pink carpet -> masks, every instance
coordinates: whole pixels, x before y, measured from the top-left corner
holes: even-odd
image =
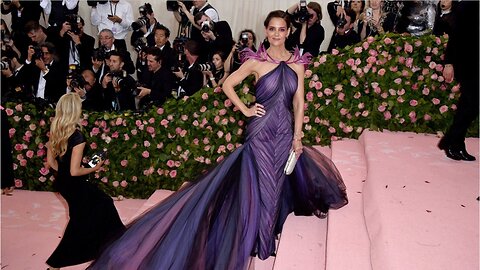
[[[330,211],[328,219],[321,220],[316,218],[289,216],[278,242],[277,256],[264,261],[254,260],[254,270],[316,270],[321,269],[344,270],[449,269],[479,269],[479,204],[477,200],[479,193],[479,162],[460,162],[447,159],[435,146],[438,140],[435,136],[411,133],[377,132],[365,131],[360,140],[346,140],[334,142],[331,148],[318,148],[333,159],[345,180],[350,203],[342,209]],[[62,199],[54,193],[15,190],[13,196],[1,196],[1,269],[47,269],[45,261],[58,243],[66,223],[66,209]],[[126,199],[114,202],[122,219],[126,223],[169,195],[170,191],[158,190],[147,200]],[[467,139],[468,150],[478,158],[479,139]],[[63,268],[73,270],[85,269],[86,264]]]

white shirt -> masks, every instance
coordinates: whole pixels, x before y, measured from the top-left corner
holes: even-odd
[[[212,21],[217,22],[219,21],[219,16],[217,11],[213,8],[206,9],[208,10],[203,11]],[[195,8],[193,5],[191,11],[192,15]],[[201,10],[209,3],[204,3],[206,4],[199,9],[200,10]]]
[[[46,81],[44,77],[48,72],[49,71],[48,68],[46,72],[42,71],[40,71],[40,76],[37,90],[36,97],[38,97],[44,99],[45,99],[45,93]],[[52,60],[49,64],[51,65],[53,62]]]
[[[41,0],[40,3],[40,5],[43,9],[45,14],[49,15],[51,12],[51,0]],[[77,7],[79,0],[62,0],[62,5],[67,7],[68,10],[72,10],[76,7]]]
[[[132,8],[129,2],[125,0],[121,0],[116,4],[110,2],[110,1],[104,4],[98,4],[96,8],[91,9],[91,24],[97,26],[99,32],[104,29],[110,29],[114,34],[115,39],[125,39],[126,35],[127,35],[131,25],[134,20]],[[122,23],[114,23],[108,19],[107,15],[109,14],[118,16],[122,19]]]

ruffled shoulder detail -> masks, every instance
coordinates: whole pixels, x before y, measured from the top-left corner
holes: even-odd
[[[240,58],[242,63],[243,63],[250,59],[254,59],[262,62],[267,61],[268,57],[268,55],[265,48],[262,44],[258,50],[256,52],[247,47],[241,51],[240,52]]]
[[[249,48],[245,48],[240,52],[240,56],[243,63],[250,59],[254,59],[262,62],[267,61],[273,62],[278,64],[282,61],[278,61],[270,57],[266,51],[266,50],[262,43],[259,49],[255,52]],[[294,63],[295,64],[303,64],[305,68],[310,64],[312,57],[311,53],[306,53],[301,55],[298,47],[296,47],[293,52],[293,54],[291,58],[284,63],[290,64]]]
[[[285,63],[289,64],[292,63],[299,64],[303,64],[306,69],[310,63],[313,57],[311,54],[307,52],[302,55],[301,56],[300,51],[298,47],[295,47],[292,58]]]

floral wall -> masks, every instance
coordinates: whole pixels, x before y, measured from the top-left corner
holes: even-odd
[[[304,144],[329,145],[332,141],[344,138],[358,138],[364,129],[437,133],[444,132],[452,121],[459,94],[459,85],[455,82],[447,84],[442,76],[442,61],[446,38],[430,36],[415,37],[389,34],[376,38],[370,37],[362,43],[314,59],[306,72],[305,91]],[[147,198],[157,189],[176,189],[185,181],[193,181],[241,145],[247,121],[219,89],[206,88],[190,97],[179,100],[169,99],[162,108],[154,108],[141,113],[127,112],[121,113],[85,112],[81,124],[87,142],[85,163],[93,153],[105,147],[108,151],[108,158],[100,171],[91,175],[89,179],[112,196]],[[46,167],[46,147],[50,120],[55,110],[50,107],[40,107],[33,104],[7,102],[4,106],[12,127],[9,131],[13,147],[15,187],[33,190],[52,190],[52,182],[55,178],[54,171]],[[253,77],[249,77],[236,91],[245,103],[254,103]],[[478,121],[469,131],[469,136],[478,136]]]

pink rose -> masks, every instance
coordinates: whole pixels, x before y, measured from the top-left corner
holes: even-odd
[[[425,121],[430,121],[432,119],[430,115],[429,114],[425,114],[423,118],[424,118]]]
[[[348,113],[348,109],[344,108],[341,108],[340,110],[340,114],[344,116],[345,115]]]
[[[120,186],[122,187],[126,187],[128,185],[127,181],[123,180],[122,182],[121,180]]]
[[[338,71],[339,70],[343,69],[344,66],[343,63],[338,63],[337,66]]]
[[[112,184],[113,187],[118,187],[119,186],[119,182],[117,181],[113,181]]]
[[[91,136],[95,136],[99,134],[100,133],[100,129],[97,127],[92,128],[92,131],[90,132]]]
[[[387,45],[391,44],[394,42],[388,37],[387,36],[384,40],[384,43]]]
[[[221,138],[223,137],[224,133],[222,131],[218,131],[217,134],[218,137]]]
[[[329,127],[328,130],[330,133],[335,133],[336,131],[337,130],[333,127]]]
[[[334,55],[338,55],[339,53],[340,52],[336,49],[332,49],[332,50],[331,54]]]
[[[173,171],[170,171],[169,175],[171,178],[175,178],[177,174],[177,171],[175,170],[171,170]]]
[[[312,71],[308,69],[308,70],[305,71],[305,78],[307,78],[311,77],[312,73]]]
[[[418,105],[418,101],[414,99],[412,99],[411,101],[410,99],[410,103],[409,101],[410,106],[417,106]]]
[[[325,93],[325,95],[330,96],[333,92],[330,88],[326,88],[326,90],[325,88],[323,92]]]
[[[423,95],[428,95],[430,91],[429,88],[425,87],[424,87],[422,91]]]
[[[148,151],[144,151],[143,150],[142,155],[144,158],[148,158],[149,156],[149,152]]]
[[[442,114],[448,111],[448,106],[444,105],[440,107],[439,110],[441,114]]]
[[[15,179],[14,184],[15,182],[15,187],[18,188],[24,187],[23,186],[23,184],[22,180],[19,179]]]
[[[367,117],[369,115],[369,111],[368,110],[364,110],[366,111],[363,111],[361,115],[364,117]]]
[[[343,101],[344,101],[345,97],[345,94],[342,92],[338,94],[338,100]]]
[[[37,156],[40,157],[44,156],[46,152],[44,151],[46,150],[41,149],[37,151]]]
[[[13,115],[14,111],[12,109],[8,108],[6,108],[5,111],[7,115],[8,116],[9,116]]]
[[[164,113],[164,109],[162,108],[158,108],[157,110],[157,114],[160,115],[162,115]]]
[[[39,171],[41,175],[46,176],[48,173],[49,175],[49,169],[44,167],[42,167]]]
[[[203,93],[201,97],[203,100],[207,100],[208,98],[208,94],[207,93]]]
[[[21,104],[17,104],[15,107],[15,108],[17,111],[22,112],[23,108],[23,105]]]
[[[381,105],[378,107],[378,111],[380,112],[384,112],[386,109],[387,108],[383,105]]]
[[[16,151],[20,151],[24,149],[23,148],[22,144],[15,144],[14,148]]]
[[[316,81],[315,84],[315,86],[314,86],[316,90],[320,90],[323,86],[321,82],[320,81]]]
[[[122,167],[126,167],[128,165],[128,161],[126,160],[122,160],[120,163]]]
[[[407,53],[412,53],[413,51],[413,46],[411,44],[407,43],[405,43],[404,47],[404,51]]]
[[[382,68],[378,70],[378,75],[382,76],[385,75],[386,71],[384,68]]]
[[[354,53],[357,54],[361,53],[363,50],[363,48],[361,47],[354,47]]]
[[[32,150],[28,150],[26,153],[26,157],[31,159],[34,155],[34,152]]]
[[[354,59],[350,58],[346,61],[346,64],[349,66],[353,66],[354,64]]]
[[[169,121],[165,119],[162,119],[160,123],[162,126],[167,127],[169,122]]]
[[[385,111],[384,114],[384,119],[387,120],[391,119],[391,115],[390,111]]]
[[[201,111],[202,113],[206,111],[207,110],[206,106],[202,106],[200,109],[200,113]]]

